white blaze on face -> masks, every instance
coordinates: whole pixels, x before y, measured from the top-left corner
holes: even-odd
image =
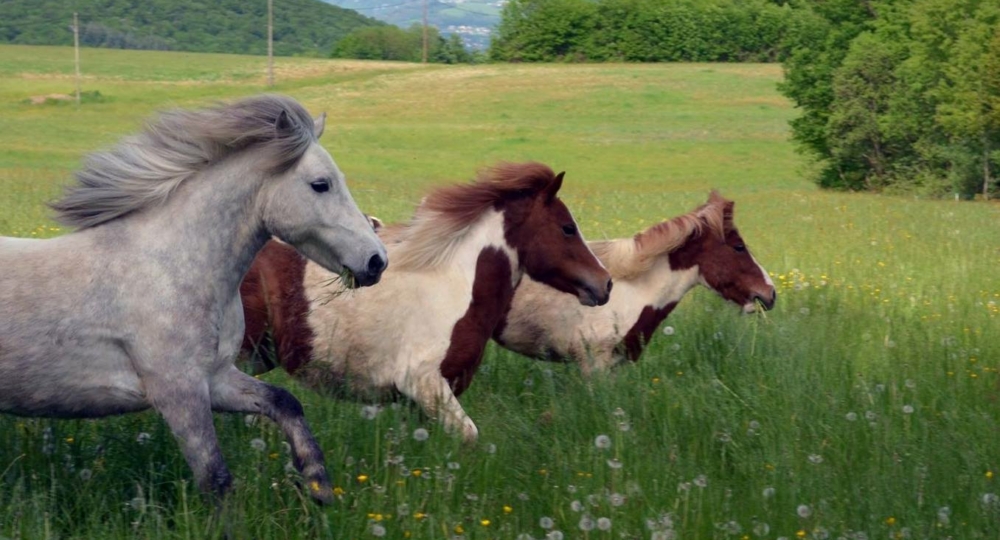
[[[774,284],[768,273],[751,253],[751,258],[760,270],[766,284],[774,291]],[[752,299],[742,307],[745,313],[754,313],[756,310],[756,301]]]

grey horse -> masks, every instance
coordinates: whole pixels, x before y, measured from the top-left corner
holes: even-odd
[[[285,96],[264,95],[206,109],[171,111],[111,149],[91,154],[63,199],[52,204],[60,222],[77,229],[72,233],[46,241],[0,237],[0,411],[17,415],[65,418],[94,418],[154,408],[163,417],[178,440],[201,490],[221,496],[230,488],[232,478],[221,456],[211,411],[258,413],[273,419],[289,439],[296,464],[313,498],[327,502],[333,497],[321,450],[308,427],[299,401],[288,392],[245,375],[232,365],[245,331],[239,286],[255,255],[272,235],[296,247],[312,260],[334,272],[350,271],[360,286],[375,284],[387,264],[385,249],[349,193],[342,173],[318,142],[326,118],[313,119],[299,103]]]

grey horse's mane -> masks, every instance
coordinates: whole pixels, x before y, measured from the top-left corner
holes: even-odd
[[[268,171],[278,173],[288,170],[301,158],[315,140],[314,121],[305,108],[292,98],[278,95],[263,95],[199,110],[174,110],[162,113],[157,121],[149,123],[143,131],[127,138],[111,149],[90,154],[76,176],[77,184],[67,188],[62,199],[51,204],[60,223],[82,229],[96,226],[144,208],[163,203],[180,184],[213,163],[242,150],[253,150]]]

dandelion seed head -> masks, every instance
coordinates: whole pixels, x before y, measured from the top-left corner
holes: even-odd
[[[429,437],[429,433],[427,429],[423,428],[418,428],[413,431],[412,435],[413,439],[419,442],[426,441]]]
[[[376,537],[384,537],[386,533],[386,529],[383,525],[376,523],[371,526],[371,534]]]
[[[590,517],[585,515],[579,520],[578,526],[581,531],[587,532],[592,531],[595,527],[595,521]]]
[[[763,537],[768,535],[770,531],[770,528],[768,524],[764,522],[759,522],[754,525],[753,530],[754,534],[759,537]]]
[[[548,530],[554,528],[554,520],[550,517],[544,516],[539,519],[539,526],[544,529]]]
[[[573,500],[570,504],[570,506],[571,510],[578,513],[582,511],[584,507],[582,503],[578,500]]]
[[[625,497],[618,493],[612,493],[609,497],[610,504],[614,507],[618,507],[622,506],[625,502]]]
[[[546,536],[546,540],[564,540],[564,534],[558,530],[554,530],[549,532]]]
[[[865,419],[871,422],[875,421],[877,418],[877,414],[872,411],[865,411]]]
[[[670,326],[665,326],[662,331],[664,335],[669,336],[670,336],[674,335],[675,331],[674,327]]]
[[[769,487],[765,487],[762,491],[762,495],[765,499],[769,499],[774,497],[776,493],[776,489],[774,487],[768,486]]]
[[[598,449],[607,449],[611,447],[611,440],[609,436],[602,434],[595,437],[594,444]]]
[[[260,438],[255,438],[250,441],[250,446],[255,450],[261,452],[265,451],[267,446],[265,441]]]
[[[699,488],[703,488],[707,487],[708,482],[707,475],[701,474],[694,479],[692,483]]]
[[[611,469],[615,469],[616,470],[621,469],[623,465],[621,461],[616,458],[612,458],[612,459],[607,460],[607,464]]]
[[[79,476],[81,480],[85,482],[89,481],[93,477],[93,473],[91,469],[84,468],[79,471]]]
[[[850,412],[846,413],[845,417],[847,421],[851,422],[855,422],[858,418],[858,414],[852,411],[853,412]]]
[[[497,445],[493,443],[489,443],[486,447],[486,452],[489,454],[495,454],[497,451]]]
[[[597,526],[599,530],[604,531],[609,531],[612,527],[612,522],[610,518],[604,517],[600,517],[597,521]]]
[[[136,438],[136,442],[141,445],[148,443],[152,438],[150,434],[146,432],[140,432]]]
[[[808,457],[809,462],[813,464],[819,464],[823,463],[824,460],[822,456],[818,454],[810,454]]]
[[[903,413],[908,415],[913,413],[915,408],[911,405],[907,404],[902,407],[902,409]]]
[[[982,504],[989,506],[995,505],[1000,501],[1000,497],[993,493],[984,493],[981,498]]]
[[[804,518],[809,518],[812,514],[812,510],[809,506],[804,504],[801,504],[797,506],[796,512],[799,517]]]
[[[367,420],[372,420],[376,418],[381,410],[381,408],[377,405],[366,405],[361,408],[361,417]]]
[[[916,382],[912,379],[906,379],[904,384],[906,388],[913,389],[916,387]]]
[[[456,462],[448,462],[446,467],[450,470],[459,470],[461,467],[460,463]]]

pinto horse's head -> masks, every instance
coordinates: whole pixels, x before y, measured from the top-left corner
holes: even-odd
[[[550,168],[537,164],[529,164],[547,172],[548,181],[540,191],[524,193],[504,203],[505,237],[510,246],[517,251],[519,260],[525,271],[532,279],[550,286],[560,291],[575,295],[583,305],[592,306],[604,305],[609,300],[612,284],[611,275],[587,245],[567,207],[557,196],[563,181],[564,173],[553,175]]]
[[[776,289],[768,274],[753,256],[733,223],[733,213],[734,203],[721,197],[717,192],[713,191],[708,202],[698,213],[704,216],[709,225],[701,229],[700,233],[693,234],[685,244],[670,254],[671,267],[678,269],[698,266],[701,282],[727,300],[742,306],[746,313],[754,312],[758,303],[766,310],[772,309],[776,300]]]

